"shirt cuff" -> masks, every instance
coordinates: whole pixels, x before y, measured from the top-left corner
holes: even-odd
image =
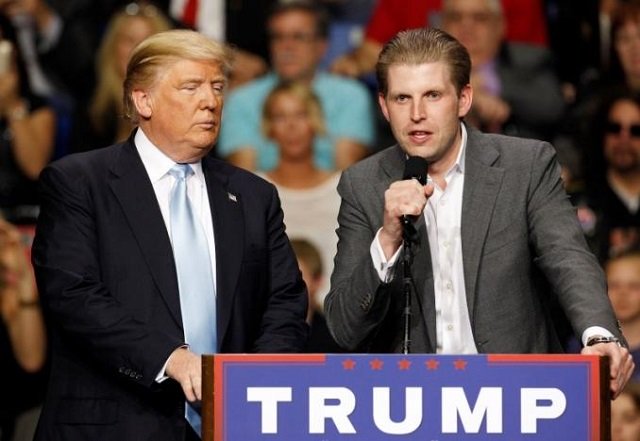
[[[612,333],[606,329],[598,326],[591,326],[584,331],[582,335],[582,346],[585,347],[588,340],[592,337],[596,335],[600,335],[604,337],[615,337]]]
[[[393,273],[390,270],[395,264],[400,254],[402,247],[399,247],[393,256],[386,262],[384,252],[379,241],[379,235],[382,228],[380,228],[370,246],[370,253],[374,267],[379,277],[382,282],[388,282],[392,280]]]
[[[168,357],[161,369],[158,373],[155,378],[155,382],[157,383],[161,383],[169,378],[166,374],[166,369],[168,362],[170,358],[173,353],[173,350],[171,354],[169,357]],[[175,349],[183,348],[187,348],[189,347],[187,344]]]

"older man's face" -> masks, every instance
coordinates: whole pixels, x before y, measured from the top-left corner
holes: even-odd
[[[226,79],[220,64],[210,61],[181,60],[172,64],[160,73],[154,84],[146,90],[134,90],[134,100],[140,116],[140,126],[152,142],[168,156],[177,162],[195,162],[207,154],[213,146],[219,133],[223,103],[223,95]]]

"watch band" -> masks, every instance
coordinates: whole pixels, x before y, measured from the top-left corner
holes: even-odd
[[[592,346],[596,344],[605,343],[616,343],[620,345],[619,339],[615,337],[608,337],[597,335],[589,338],[586,343],[586,346]]]

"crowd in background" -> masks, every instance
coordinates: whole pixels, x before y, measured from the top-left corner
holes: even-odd
[[[473,109],[465,122],[490,132],[541,139],[553,143],[563,170],[563,179],[590,247],[606,269],[611,299],[638,366],[640,361],[640,0],[379,0],[251,1],[199,0],[199,9],[193,9],[189,0],[127,1],[113,0],[0,0],[0,39],[10,42],[7,57],[0,43],[0,210],[4,219],[0,222],[0,370],[7,386],[0,395],[0,441],[28,439],[39,400],[43,397],[42,376],[46,374],[46,335],[28,260],[29,243],[38,211],[37,176],[48,162],[68,154],[102,147],[125,140],[134,128],[123,116],[122,85],[129,53],[138,43],[151,34],[177,27],[193,27],[211,38],[226,41],[236,60],[226,95],[222,129],[215,155],[263,176],[278,187],[287,227],[311,296],[309,320],[314,330],[310,352],[338,352],[322,322],[322,302],[327,290],[337,242],[335,231],[339,197],[335,190],[341,169],[394,142],[378,109],[374,67],[383,42],[404,28],[438,25],[466,45],[472,58]],[[614,408],[613,421],[634,420],[636,437],[614,427],[614,440],[640,440],[640,411],[637,392],[632,387],[626,418],[617,418]]]

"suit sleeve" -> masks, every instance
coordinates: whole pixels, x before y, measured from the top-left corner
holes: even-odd
[[[360,181],[348,171],[342,174],[338,187],[338,191],[342,199],[338,217],[338,245],[334,271],[331,278],[331,289],[325,300],[325,312],[327,323],[334,338],[339,345],[350,351],[366,351],[368,344],[386,317],[391,306],[392,284],[382,283],[374,267],[370,253],[370,246],[380,225],[373,225],[359,201],[354,190],[354,182]]]
[[[106,370],[129,378],[139,384],[150,387],[171,352],[183,342],[165,331],[136,318],[127,308],[111,294],[101,279],[101,264],[98,251],[101,241],[109,241],[109,237],[98,237],[96,225],[97,220],[92,201],[92,196],[82,170],[64,170],[51,165],[41,174],[41,209],[32,256],[38,287],[44,308],[51,325],[59,330],[60,338]]]
[[[286,234],[280,202],[275,187],[271,186],[271,190],[265,218],[267,231],[268,263],[269,282],[266,305],[262,318],[259,336],[255,344],[254,351],[264,353],[279,353],[304,352],[308,335],[308,327],[305,321],[308,305],[308,294],[300,273],[295,255]]]
[[[553,147],[545,143],[538,151],[532,163],[530,190],[528,197],[529,234],[535,255],[535,263],[543,272],[549,281],[574,329],[576,335],[582,335],[585,329],[591,326],[600,326],[608,330],[618,337],[622,338],[615,316],[608,298],[604,273],[596,258],[589,250],[578,222],[574,207],[570,203],[562,184],[560,176],[560,167],[556,160]]]

